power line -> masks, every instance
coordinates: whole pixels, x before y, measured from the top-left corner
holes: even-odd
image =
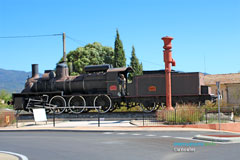
[[[71,37],[67,35],[66,36],[66,37],[78,44],[83,45],[87,44],[87,43],[79,40]],[[152,62],[139,58],[138,59],[144,62],[156,65],[160,65],[160,64]],[[128,55],[127,57],[131,59],[130,55],[129,57]]]
[[[46,35],[35,35],[25,36],[27,35],[21,36],[6,36],[0,37],[2,39],[15,38],[32,38],[43,37],[56,36],[62,36],[62,34],[50,34]]]
[[[87,44],[87,43],[76,39],[71,37],[67,35],[66,36],[66,37],[78,44],[83,45]]]
[[[4,36],[0,37],[1,39],[5,39],[18,38],[33,38],[44,37],[57,36],[61,36],[64,34],[60,33],[62,34],[54,34],[38,35],[34,35],[26,36],[28,35],[20,36]],[[87,43],[71,37],[67,35],[66,34],[66,38],[68,38],[78,44],[83,45],[87,44]],[[159,64],[144,60],[139,58],[139,60],[149,63],[156,65],[160,65]],[[130,56],[129,58],[131,58]]]
[[[140,61],[152,64],[160,66],[162,65],[160,64],[149,61],[139,58],[138,58]],[[132,58],[130,56],[126,56],[130,59]]]
[[[138,58],[140,59],[139,60],[149,63],[156,65],[161,65],[161,64],[153,62],[147,61],[143,59]]]

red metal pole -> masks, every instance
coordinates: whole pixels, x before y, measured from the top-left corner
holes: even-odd
[[[172,54],[171,47],[172,49],[171,41],[174,39],[171,37],[165,36],[167,37],[163,37],[162,39],[164,42],[164,47],[162,48],[166,49],[162,52],[164,52],[165,71],[166,85],[166,110],[174,110],[174,108],[172,106],[171,88],[171,62],[173,67],[174,66],[177,64],[175,62],[172,58]]]

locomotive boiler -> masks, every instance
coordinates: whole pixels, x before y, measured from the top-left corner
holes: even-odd
[[[128,73],[133,71],[131,67],[114,68],[110,65],[106,64],[102,65],[93,65],[84,67],[85,73],[77,76],[69,76],[68,66],[64,63],[56,65],[56,71],[47,69],[41,78],[38,73],[38,64],[32,64],[32,77],[27,79],[25,86],[22,92],[13,94],[14,109],[19,110],[28,110],[31,108],[45,106],[57,106],[56,113],[70,112],[77,114],[88,110],[86,106],[92,106],[94,107],[101,106],[101,113],[105,113],[121,107],[124,103],[128,107],[140,106],[144,112],[150,112],[156,110],[157,107],[165,103],[165,76],[164,71],[146,71],[141,75],[133,77],[131,83],[128,79]],[[198,72],[186,73],[172,72],[172,98],[173,104],[180,103],[203,103],[207,100],[211,100],[215,97],[210,92],[210,88],[204,85],[204,75]],[[46,110],[49,112],[52,110]]]

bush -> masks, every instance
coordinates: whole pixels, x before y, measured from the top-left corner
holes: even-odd
[[[129,108],[128,109],[125,105],[124,107],[118,108],[115,110],[113,111],[116,112],[133,112],[142,111],[142,109],[138,106],[133,107]]]
[[[218,103],[217,101],[214,103],[210,101],[206,101],[206,102],[201,108],[205,109],[209,112],[213,113],[218,112]],[[227,103],[226,103],[223,101],[221,101],[220,104],[220,108],[221,112],[231,112],[233,110],[232,106],[228,106]]]
[[[11,101],[12,98],[10,93],[9,93],[5,90],[1,90],[0,93],[0,99],[4,100],[6,104],[7,101]]]
[[[204,109],[197,108],[196,106],[192,105],[180,105],[182,106],[177,106],[174,110],[170,111],[165,110],[161,110],[157,112],[157,119],[166,123],[171,124],[194,124],[194,123],[202,121],[204,116]]]
[[[4,104],[0,104],[0,109],[6,109],[4,108],[13,109],[13,106],[11,105]]]

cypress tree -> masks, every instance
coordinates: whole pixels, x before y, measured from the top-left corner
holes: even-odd
[[[133,76],[140,75],[142,75],[143,71],[143,69],[142,62],[140,65],[138,58],[136,57],[135,50],[134,46],[132,46],[131,60],[130,65],[133,69],[134,70],[132,74],[131,72],[129,75],[129,79],[132,80]]]
[[[114,49],[114,67],[124,67],[126,66],[126,62],[125,53],[124,53],[122,41],[120,39],[119,33],[117,29],[116,31],[116,35]]]

